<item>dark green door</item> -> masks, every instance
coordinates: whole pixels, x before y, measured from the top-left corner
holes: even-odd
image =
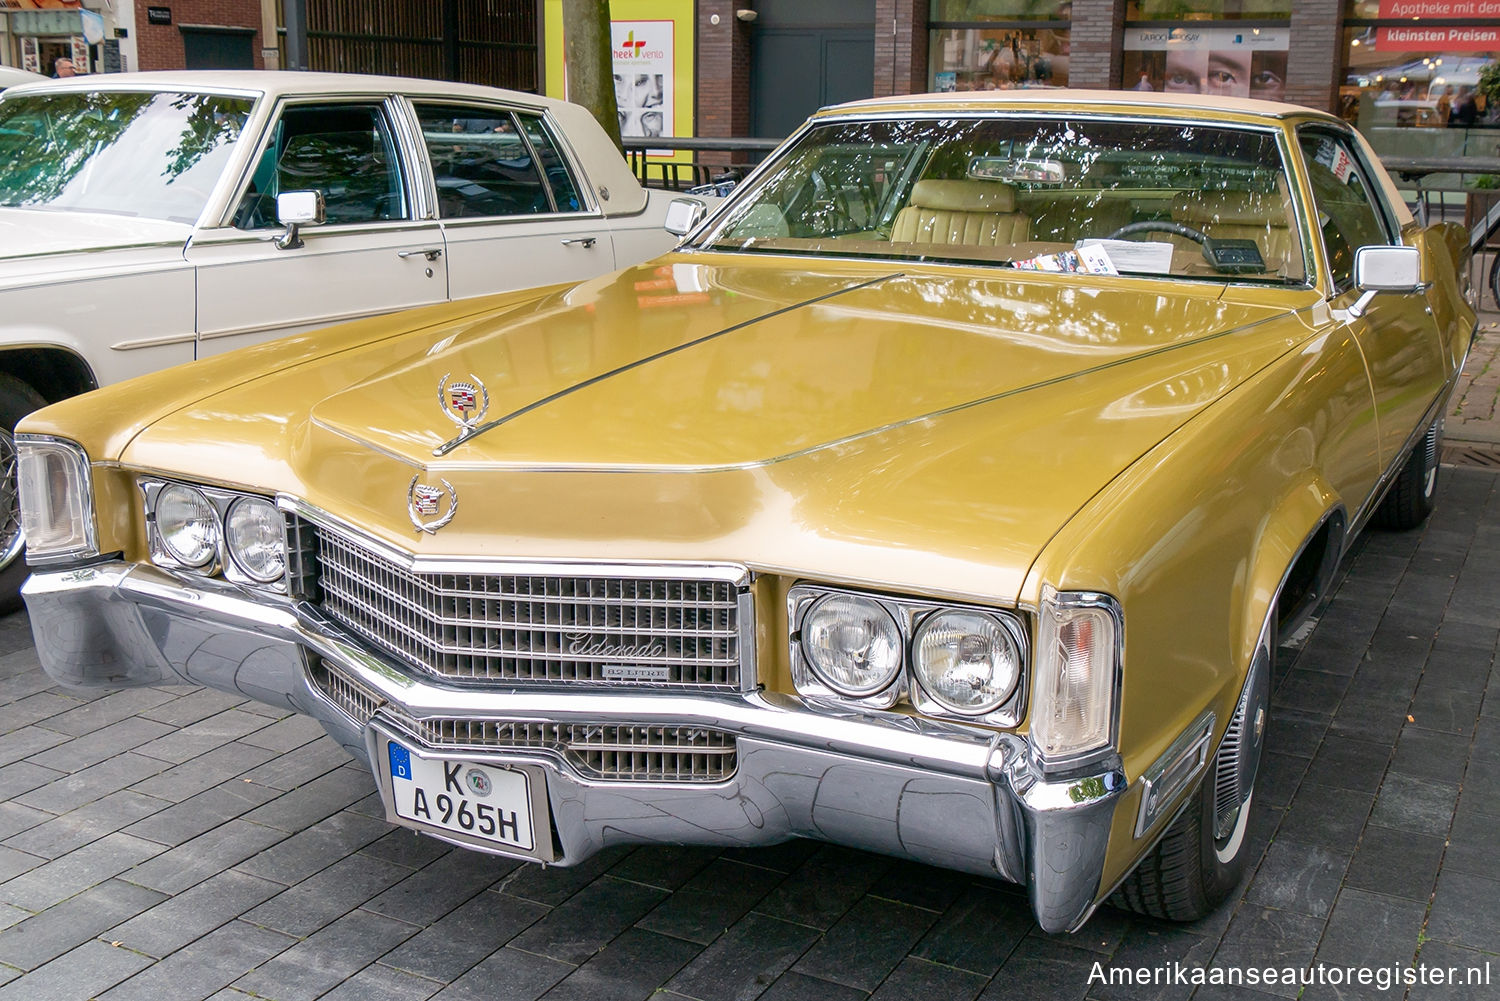
[[[762,0],[756,5],[759,15],[751,28],[751,132],[756,137],[783,138],[821,106],[873,96],[874,0],[820,0],[814,4],[800,0]]]
[[[185,67],[189,69],[256,69],[253,47],[255,32],[249,29],[183,28],[181,30],[185,55]]]

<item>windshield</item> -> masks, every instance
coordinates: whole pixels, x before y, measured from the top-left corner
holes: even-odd
[[[0,206],[95,212],[192,223],[197,220],[248,117],[251,99],[199,94],[95,93],[21,95],[0,99]]]
[[[1245,129],[1113,120],[990,117],[836,122],[815,126],[779,158],[761,183],[740,193],[723,222],[696,243],[699,248],[745,252],[783,252],[989,264],[1034,270],[1134,273],[1226,280],[1303,284],[1307,272],[1280,149],[1274,134]]]

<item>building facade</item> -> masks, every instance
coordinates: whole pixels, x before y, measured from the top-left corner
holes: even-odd
[[[1289,101],[1332,111],[1357,125],[1388,155],[1496,155],[1500,109],[1489,108],[1476,89],[1483,68],[1500,57],[1500,5],[1483,0],[1100,0],[847,0],[810,4],[789,0],[698,0],[699,135],[781,135],[778,126],[820,107],[834,91],[846,96],[1058,86],[1208,93]],[[873,59],[862,63],[834,54],[835,34],[863,25]],[[852,84],[871,61],[874,69],[862,90]]]

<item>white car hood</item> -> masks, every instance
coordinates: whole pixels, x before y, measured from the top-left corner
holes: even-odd
[[[113,248],[172,243],[185,246],[193,230],[193,226],[183,223],[97,213],[34,210],[0,207],[0,259],[103,250]]]

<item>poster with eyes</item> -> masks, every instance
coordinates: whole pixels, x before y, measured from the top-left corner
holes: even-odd
[[[1274,101],[1284,100],[1289,31],[1284,28],[1139,28],[1128,31],[1125,40],[1123,86],[1127,89],[1242,97]]]
[[[621,137],[657,137],[674,135],[674,22],[670,20],[611,21],[613,59],[612,64]]]

